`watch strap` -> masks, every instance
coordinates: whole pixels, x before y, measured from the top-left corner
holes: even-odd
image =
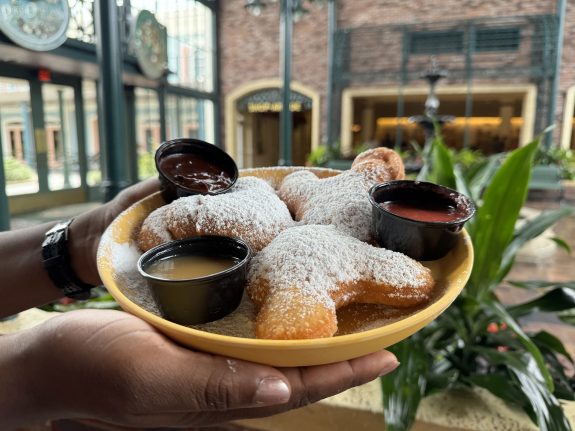
[[[43,266],[55,286],[62,290],[65,296],[78,300],[88,299],[90,296],[90,291],[95,286],[82,282],[72,268],[68,245],[70,226],[74,219],[71,219],[67,221],[58,223],[46,233],[42,246],[42,258]]]

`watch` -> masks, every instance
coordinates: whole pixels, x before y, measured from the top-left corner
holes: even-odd
[[[71,262],[68,248],[69,230],[74,218],[67,221],[58,223],[46,233],[42,246],[42,259],[43,265],[54,285],[63,291],[64,295],[72,299],[81,300],[89,298],[91,289],[95,286],[82,282],[71,267]]]

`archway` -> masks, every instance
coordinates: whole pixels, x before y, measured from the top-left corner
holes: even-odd
[[[277,165],[279,156],[279,113],[281,109],[280,80],[266,80],[249,83],[242,86],[228,96],[226,100],[226,148],[241,168]],[[290,106],[293,116],[293,165],[303,165],[308,154],[319,145],[319,94],[300,84],[293,82],[292,87]]]

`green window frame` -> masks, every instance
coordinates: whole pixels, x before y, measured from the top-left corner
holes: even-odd
[[[464,47],[464,30],[442,30],[440,31],[420,31],[411,33],[410,42],[410,53],[417,55],[449,54],[447,53],[456,54],[463,53]]]
[[[475,52],[490,52],[513,51],[517,51],[519,48],[521,40],[521,29],[518,27],[508,27],[504,28],[484,28],[476,30],[475,39]]]

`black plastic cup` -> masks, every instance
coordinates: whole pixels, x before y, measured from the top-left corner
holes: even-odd
[[[163,142],[156,151],[155,156],[155,165],[159,174],[162,196],[167,203],[181,197],[199,194],[205,194],[214,195],[226,192],[234,185],[238,178],[239,174],[238,168],[234,160],[225,151],[214,145],[201,140],[188,138],[179,138]],[[230,181],[228,185],[209,191],[202,188],[193,188],[189,187],[172,175],[162,170],[161,163],[165,157],[176,154],[192,154],[198,158],[212,165],[217,166],[220,171],[228,177]]]
[[[146,278],[148,285],[161,313],[164,318],[178,324],[189,325],[204,323],[221,319],[235,310],[241,302],[247,275],[247,266],[251,257],[251,252],[249,246],[241,240],[227,237],[213,236],[202,236],[180,240],[172,241],[151,249],[142,255],[138,261],[138,269],[141,275]],[[160,278],[147,273],[146,269],[155,262],[173,257],[191,255],[222,257],[232,258],[237,261],[233,266],[223,271],[203,277],[182,280]]]
[[[381,247],[402,253],[416,260],[435,260],[443,257],[454,247],[459,233],[465,224],[475,213],[475,207],[472,201],[464,195],[450,188],[427,182],[404,180],[397,180],[374,185],[369,191],[369,198],[372,205],[372,226],[378,243]],[[427,206],[442,206],[453,208],[458,216],[451,221],[420,221],[398,215],[384,208],[380,204],[388,201],[416,203],[423,209]]]

